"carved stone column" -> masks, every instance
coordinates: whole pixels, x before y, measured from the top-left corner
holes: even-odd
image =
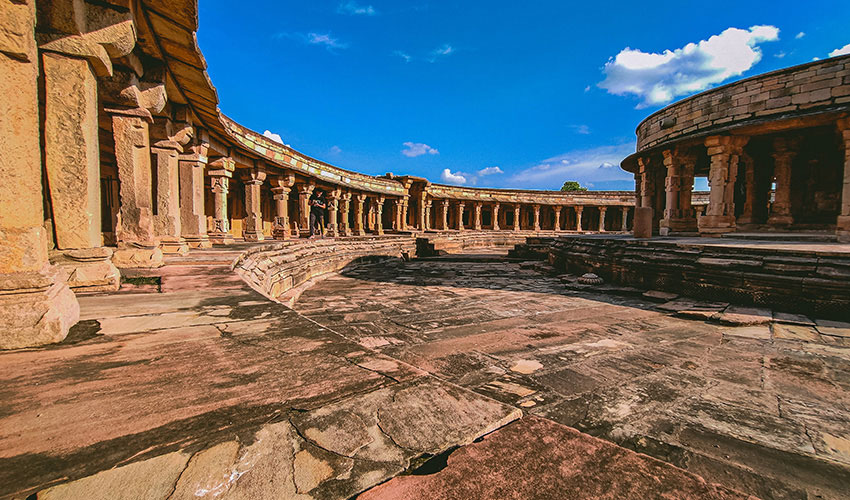
[[[327,233],[329,237],[336,237],[341,235],[339,228],[339,203],[341,196],[341,192],[338,188],[327,192],[328,210]]]
[[[448,213],[450,204],[449,200],[442,200],[441,204],[442,206],[442,210],[441,214],[442,218],[441,230],[448,230]]]
[[[533,204],[534,214],[534,230],[537,231],[541,231],[540,210],[540,206],[539,204],[535,204],[534,206]]]
[[[425,207],[425,218],[423,228],[424,231],[427,231],[431,229],[430,226],[431,215],[432,205],[433,202],[430,200],[428,200]]]
[[[734,231],[736,225],[734,205],[734,187],[737,175],[738,162],[749,138],[734,136],[712,136],[707,138],[705,142],[710,160],[709,184],[710,188],[709,203],[705,215],[699,219],[699,230],[701,234],[716,234]]]
[[[121,199],[118,227],[116,229],[118,248],[113,257],[113,263],[120,268],[156,268],[163,266],[163,256],[156,237],[153,223],[151,177],[151,155],[149,139],[149,121],[150,114],[143,110],[120,110],[114,109],[109,111],[112,117],[112,123]]]
[[[753,159],[748,154],[743,154],[740,161],[744,167],[745,196],[745,200],[741,215],[738,218],[738,224],[751,224],[755,222],[756,188],[755,175],[755,165]]]
[[[796,156],[797,141],[777,137],[774,141],[774,176],[776,187],[774,200],[767,223],[776,226],[790,226],[793,222],[793,217],[791,213],[791,177],[793,160]]]
[[[639,172],[636,178],[636,186],[639,190],[636,197],[639,202],[639,207],[652,208],[652,229],[653,233],[658,233],[659,229],[660,221],[663,216],[663,212],[659,208],[660,203],[657,193],[657,183],[660,176],[658,172],[659,168],[654,163],[650,157],[638,157]]]
[[[275,217],[273,227],[273,238],[283,240],[292,238],[289,214],[289,197],[295,178],[293,174],[285,174],[277,176],[270,179],[273,196],[275,203]]]
[[[120,273],[111,260],[114,251],[103,246],[101,230],[101,195],[98,127],[98,107],[97,84],[94,72],[86,60],[47,52],[42,54],[45,94],[44,117],[44,158],[50,197],[57,252],[53,252],[50,259],[58,271],[58,278],[68,282],[72,289],[79,291],[116,291],[120,285]]]
[[[310,210],[309,201],[315,188],[315,183],[311,182],[303,183],[298,186],[299,200],[299,233],[305,231],[310,232]]]
[[[427,230],[429,215],[428,217],[427,208],[429,203],[427,197],[427,193],[424,191],[422,191],[419,196],[417,207],[418,212],[417,214],[418,230],[423,231]]]
[[[694,167],[696,160],[693,156],[677,150],[666,150],[662,152],[667,173],[665,181],[666,197],[666,207],[664,211],[664,217],[660,222],[660,234],[665,236],[673,232],[689,232],[697,230],[697,223],[695,213],[691,205],[692,192],[693,188]]]
[[[621,231],[625,233],[626,232],[628,232],[628,219],[629,207],[625,206],[621,207],[622,213],[622,222]]]
[[[837,233],[839,241],[844,242],[850,242],[850,118],[845,118],[837,123],[839,134],[839,138],[843,146],[844,158],[842,199],[841,204],[841,210],[840,214],[837,218]]]
[[[182,224],[180,206],[179,181],[179,157],[183,150],[182,146],[177,142],[168,138],[169,133],[162,133],[166,138],[155,143],[151,148],[151,152],[154,158],[157,175],[157,196],[154,202],[158,212],[154,217],[154,230],[164,254],[185,255],[189,253],[189,247],[182,235]]]
[[[456,215],[457,219],[456,223],[458,231],[464,231],[463,215],[465,207],[465,202],[458,202],[456,207],[457,209]]]
[[[513,227],[513,231],[521,231],[521,205],[517,203],[515,205]]]
[[[383,220],[383,206],[385,202],[385,197],[381,196],[373,199],[373,206],[375,221],[375,234],[379,235],[384,235]]]
[[[409,199],[409,195],[405,195],[402,200],[401,209],[401,218],[399,231],[406,231],[408,228],[408,213]]]
[[[557,233],[561,231],[561,214],[563,207],[559,206],[555,206],[554,209],[554,229]]]
[[[364,193],[357,193],[354,195],[355,213],[355,222],[354,231],[356,235],[363,236],[366,234],[364,224],[365,216],[364,211],[364,207],[366,196]]]
[[[580,232],[583,231],[582,222],[583,208],[585,207],[581,206],[576,206],[575,210],[577,223],[576,224],[576,231]]]
[[[246,217],[243,226],[243,238],[247,241],[257,242],[264,240],[261,196],[262,190],[262,184],[266,177],[266,172],[258,168],[254,168],[241,176],[245,189],[245,201]]]
[[[494,231],[500,231],[499,219],[500,203],[494,203],[492,211],[492,222]]]
[[[181,233],[190,248],[210,248],[212,244],[207,233],[207,222],[205,212],[204,189],[204,172],[207,163],[206,146],[195,146],[195,151],[180,156],[179,168],[181,226]]]
[[[599,208],[599,231],[600,233],[604,233],[606,231],[605,226],[606,217],[607,211],[607,207],[603,206]]]
[[[350,225],[350,207],[352,196],[351,192],[346,192],[341,195],[340,202],[341,225],[342,225],[339,236],[352,236],[352,231]]]
[[[0,190],[0,307],[0,349],[10,349],[42,345],[63,340],[68,331],[79,319],[79,304],[65,281],[56,277],[56,271],[48,262],[48,239],[44,224],[41,152],[39,141],[38,56],[33,36],[35,22],[35,2],[0,2],[0,20],[4,28],[0,37],[0,92],[2,103],[2,115],[0,119]]]
[[[224,158],[220,158],[211,163],[208,171],[208,175],[210,179],[210,186],[213,194],[214,208],[214,212],[212,218],[212,226],[208,232],[209,238],[213,244],[222,245],[228,245],[233,243],[234,239],[230,232],[230,225],[228,216],[227,197],[229,190],[229,183],[235,169],[235,162],[230,158]]]
[[[482,230],[482,203],[476,202],[474,205],[474,230],[478,231]]]
[[[398,232],[402,231],[403,224],[402,219],[402,212],[403,214],[402,206],[403,202],[402,199],[395,199],[391,201],[393,202],[392,209],[392,230]]]

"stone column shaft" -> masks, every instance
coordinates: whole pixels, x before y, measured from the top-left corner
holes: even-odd
[[[783,138],[779,138],[774,141],[774,150],[773,157],[775,161],[774,166],[774,177],[776,185],[774,201],[771,207],[770,215],[767,222],[771,225],[787,226],[793,224],[793,218],[791,212],[791,182],[792,164],[797,152],[794,149],[796,145],[793,141],[789,141]]]
[[[465,206],[464,202],[457,203],[457,214],[456,212],[457,219],[457,231],[464,231],[463,215]]]
[[[44,224],[38,90],[39,60],[33,35],[36,18],[34,2],[0,2],[0,19],[4,28],[0,37],[0,88],[2,115],[0,119],[0,189],[0,315],[0,350],[36,346],[60,341],[66,337],[68,330],[79,320],[79,303],[65,281],[56,278],[54,269],[48,263],[48,239]]]
[[[838,128],[844,152],[843,185],[841,207],[841,212],[837,219],[837,234],[840,242],[850,242],[850,118],[846,118],[838,122]]]
[[[245,187],[245,203],[246,215],[245,222],[243,226],[243,238],[247,241],[264,241],[265,237],[263,231],[262,205],[261,201],[262,185],[267,173],[255,169],[255,170],[241,178]]]
[[[350,206],[352,197],[351,193],[344,193],[340,200],[340,211],[342,223],[342,227],[340,235],[351,236],[352,233],[349,220],[350,216]]]
[[[520,231],[521,229],[521,205],[519,204],[515,204],[514,217],[514,225],[513,230],[516,231]]]
[[[275,239],[287,239],[291,238],[291,234],[288,207],[289,193],[292,191],[290,187],[278,185],[272,188],[273,197],[275,202],[275,217],[273,229],[273,235]]]
[[[155,201],[157,213],[154,217],[154,229],[160,243],[163,254],[187,255],[190,247],[182,236],[182,225],[180,205],[179,180],[179,156],[183,149],[178,142],[164,140],[159,142],[150,149],[155,158],[157,175],[157,197]]]
[[[341,193],[339,190],[335,190],[328,193],[327,197],[328,205],[328,211],[327,232],[328,236],[333,237],[341,236],[339,229],[339,204]]]
[[[305,183],[300,185],[298,190],[299,196],[299,232],[304,231],[310,231],[310,211],[309,200],[315,188],[315,184],[311,183]]]
[[[384,235],[383,220],[383,205],[385,201],[385,197],[379,197],[373,201],[375,221],[375,233],[378,235]]]
[[[629,207],[623,207],[621,208],[622,212],[622,224],[621,231],[623,232],[627,232],[628,230],[628,219]]]
[[[755,182],[755,166],[752,158],[747,157],[745,163],[745,189],[746,189],[744,206],[741,215],[738,219],[738,222],[742,224],[750,224],[755,222],[755,218],[754,214],[756,200],[755,202],[756,195],[755,191],[756,187]]]
[[[423,228],[423,230],[427,231],[431,229],[430,224],[431,217],[432,201],[427,201],[426,207],[425,210],[425,218]]]
[[[577,224],[576,230],[579,232],[583,231],[582,222],[583,206],[577,206],[575,209],[576,214]]]
[[[748,139],[744,137],[720,136],[712,136],[707,138],[705,142],[710,160],[709,182],[710,188],[709,204],[706,211],[706,215],[699,219],[699,231],[703,234],[714,234],[734,231],[736,225],[734,203],[734,187],[737,175],[737,169],[742,150]]]
[[[232,160],[226,159],[219,159],[215,170],[209,170],[208,174],[210,179],[210,187],[213,194],[214,210],[212,218],[212,227],[208,233],[210,241],[215,244],[222,245],[227,245],[233,243],[234,239],[230,232],[230,225],[228,215],[228,206],[227,196],[229,192],[229,185],[235,165]]]
[[[534,210],[534,230],[536,231],[540,231],[541,229],[540,214],[540,205],[535,205],[533,206]]]
[[[500,230],[499,219],[500,203],[493,204],[492,216],[493,230],[498,231]]]
[[[441,230],[448,230],[448,222],[449,200],[444,200],[441,202],[442,206],[442,213],[441,211],[442,219]]]
[[[482,205],[479,201],[479,203],[475,203],[474,208],[474,229],[478,231],[482,230]]]
[[[602,233],[606,231],[605,226],[605,222],[607,211],[607,207],[602,206],[604,207],[600,207],[599,212],[599,232]]]
[[[555,206],[554,209],[554,229],[556,232],[561,231],[561,217],[562,207],[560,206]]]
[[[363,236],[365,235],[364,220],[365,219],[364,208],[365,201],[366,195],[358,193],[354,195],[355,212],[355,224],[354,231],[356,235]]]
[[[212,245],[207,234],[207,224],[204,205],[204,172],[207,160],[205,156],[195,155],[187,155],[187,159],[179,161],[180,204],[181,218],[181,234],[190,248],[210,248]]]

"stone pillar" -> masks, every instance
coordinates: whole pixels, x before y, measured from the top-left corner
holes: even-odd
[[[424,191],[422,191],[419,196],[417,207],[418,211],[417,215],[418,229],[421,231],[427,231],[427,221],[429,217],[427,211],[428,202],[427,197],[427,193]]]
[[[309,200],[315,188],[315,183],[311,182],[307,182],[299,185],[298,189],[299,197],[299,217],[298,222],[299,228],[299,232],[304,231],[310,232],[310,211]]]
[[[119,221],[116,233],[118,248],[113,257],[113,263],[120,268],[157,268],[163,266],[163,256],[155,234],[152,209],[151,156],[149,137],[149,125],[150,113],[143,109],[133,109],[127,110],[107,109],[111,115],[121,199],[119,214]]]
[[[402,219],[402,212],[403,214],[402,206],[403,202],[402,199],[395,199],[391,202],[393,203],[392,210],[392,221],[393,219],[392,229],[397,232],[402,231],[403,224]]]
[[[653,233],[658,232],[660,220],[664,214],[659,212],[656,189],[657,177],[656,169],[650,157],[638,157],[639,172],[636,178],[636,188],[638,188],[638,194],[635,199],[639,202],[638,206],[652,209],[652,229]]]
[[[850,242],[850,118],[845,118],[837,123],[839,134],[839,138],[843,146],[844,156],[843,185],[841,207],[841,211],[837,219],[837,233],[839,241],[847,243]]]
[[[540,206],[539,204],[535,204],[534,206],[533,204],[534,212],[534,230],[537,231],[541,231],[540,214]]]
[[[191,248],[210,248],[212,244],[207,233],[207,222],[205,212],[204,189],[204,172],[207,161],[205,147],[203,151],[198,151],[180,156],[179,167],[181,226],[181,235]]]
[[[521,205],[517,203],[516,205],[515,203],[514,220],[514,225],[513,230],[516,231],[520,231],[521,229]]]
[[[621,207],[622,215],[622,220],[621,231],[625,233],[628,232],[628,219],[629,207],[625,206]]]
[[[355,213],[355,224],[354,231],[356,235],[363,236],[366,234],[364,226],[364,221],[365,217],[364,210],[364,206],[366,195],[362,193],[357,193],[354,195]]]
[[[500,231],[499,219],[500,203],[494,203],[492,211],[492,222],[494,231]]]
[[[342,195],[340,189],[334,189],[327,193],[328,210],[327,233],[329,237],[336,237],[341,235],[339,228],[339,202]]]
[[[776,138],[774,142],[774,177],[776,186],[774,200],[767,223],[776,226],[790,226],[793,222],[793,217],[791,213],[791,178],[793,161],[796,155],[797,141],[790,140],[783,138]]]
[[[97,84],[94,73],[87,60],[46,52],[42,56],[45,93],[44,118],[44,159],[52,211],[52,218],[57,251],[51,255],[51,262],[55,264],[59,279],[66,281],[76,291],[116,291],[120,285],[120,273],[111,260],[113,251],[103,246],[101,230],[100,169],[98,130],[98,107]]]
[[[349,191],[342,194],[340,201],[340,208],[342,227],[339,236],[351,236],[352,232],[349,221],[350,217],[350,207],[352,195]]]
[[[408,213],[409,199],[409,195],[405,195],[401,201],[401,217],[399,229],[400,231],[404,231],[408,230]]]
[[[375,222],[375,233],[380,236],[384,235],[383,220],[382,216],[383,214],[383,207],[385,200],[384,196],[380,196],[373,199],[373,203]]]
[[[441,214],[442,218],[441,230],[448,230],[448,222],[449,200],[442,200],[441,204],[442,206],[442,212]]]
[[[275,217],[273,225],[273,238],[283,240],[291,238],[291,228],[289,214],[288,210],[289,206],[289,197],[295,178],[293,174],[285,174],[270,178],[271,189],[275,203]]]
[[[482,230],[482,203],[477,201],[474,205],[474,230],[478,231]]]
[[[431,229],[430,225],[432,206],[433,201],[428,200],[426,205],[425,212],[425,218],[423,228],[423,230],[427,231]]]
[[[741,214],[738,218],[738,224],[751,224],[755,222],[755,208],[756,200],[755,165],[753,160],[749,155],[743,154],[741,160],[745,168],[745,189],[746,189],[744,206]]]
[[[730,136],[709,136],[705,141],[710,161],[709,183],[710,187],[709,203],[705,215],[699,219],[699,230],[701,234],[716,234],[734,231],[736,225],[734,205],[734,187],[736,179],[738,163],[744,147],[748,141],[748,137]]]
[[[210,186],[213,194],[214,206],[214,212],[212,218],[212,228],[208,233],[210,241],[214,244],[221,245],[228,245],[233,243],[234,239],[230,232],[230,225],[228,217],[227,198],[229,191],[229,183],[236,165],[233,160],[229,158],[220,158],[210,164],[208,174],[210,181]]]
[[[247,241],[257,242],[264,241],[261,195],[263,182],[267,176],[266,172],[258,168],[254,168],[241,176],[245,189],[245,201],[246,217],[243,226],[243,238]]]
[[[0,2],[0,89],[2,113],[0,119],[0,197],[0,314],[0,350],[36,346],[61,341],[79,318],[79,306],[75,296],[48,261],[48,239],[44,224],[39,116],[38,83],[39,62],[33,34],[35,23],[35,1]]]
[[[463,215],[465,207],[465,202],[458,202],[457,207],[457,214],[456,212],[457,220],[457,231],[464,231]]]
[[[179,178],[179,156],[183,151],[182,146],[175,141],[167,139],[157,142],[151,148],[152,155],[155,157],[157,177],[157,197],[155,201],[157,212],[154,218],[154,229],[160,244],[160,248],[164,254],[187,255],[190,247],[182,236],[182,224],[180,207]]]
[[[666,205],[663,218],[660,222],[660,234],[665,236],[673,232],[691,232],[697,230],[697,223],[695,213],[691,205],[694,166],[696,159],[692,156],[676,150],[665,150],[662,152],[667,173],[665,181],[666,199]]]
[[[604,233],[606,231],[605,226],[605,222],[607,211],[607,207],[603,206],[599,208],[599,231],[600,233]]]
[[[576,206],[575,210],[576,214],[577,223],[576,227],[576,231],[580,232],[583,231],[582,222],[583,206]]]
[[[561,231],[561,217],[562,207],[560,206],[555,206],[554,209],[554,230],[557,232]]]

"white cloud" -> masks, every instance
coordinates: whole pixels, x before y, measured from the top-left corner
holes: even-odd
[[[444,182],[452,184],[457,184],[462,185],[467,183],[467,177],[461,172],[452,173],[450,169],[446,168],[441,172],[441,178]]]
[[[329,153],[331,155],[338,155],[342,153],[342,149],[339,146],[335,145],[330,148]]]
[[[585,87],[584,91],[585,93],[590,92],[591,88],[591,86],[589,85]]]
[[[558,189],[568,180],[575,180],[584,185],[630,181],[634,180],[633,174],[626,172],[619,167],[620,161],[635,151],[634,142],[613,146],[606,146],[592,149],[572,151],[546,160],[534,166],[521,171],[510,177],[509,181],[512,186],[520,186],[525,188]]]
[[[806,33],[801,31],[794,37],[797,39],[801,39],[805,37],[806,35]]]
[[[433,148],[426,144],[422,143],[404,142],[405,149],[401,151],[403,155],[412,158],[428,154],[429,155],[439,155],[439,151],[437,149]]]
[[[502,174],[504,173],[502,169],[500,167],[496,166],[491,166],[493,167],[487,167],[478,171],[478,175],[481,176],[486,176],[491,175]]]
[[[337,7],[337,13],[351,15],[360,15],[373,16],[377,14],[377,11],[370,5],[361,5],[353,0],[342,3]]]
[[[265,130],[263,134],[263,136],[281,144],[284,144],[282,138],[279,134],[273,133],[269,130]]]
[[[636,95],[644,100],[638,107],[659,105],[671,102],[675,97],[692,94],[701,91],[730,78],[741,75],[761,60],[762,54],[759,43],[779,40],[779,29],[773,26],[754,26],[746,30],[731,27],[720,34],[675,50],[666,50],[662,53],[649,53],[636,49],[626,48],[607,62],[603,70],[607,78],[597,85],[615,95]]]
[[[348,44],[342,42],[328,34],[321,34],[313,32],[306,35],[306,40],[308,44],[325,46],[328,50],[339,49],[344,49],[348,48]]]
[[[588,135],[592,133],[587,125],[570,125],[570,129],[571,127],[575,132],[575,133],[583,135]]]
[[[394,53],[393,54],[403,59],[404,61],[409,63],[413,59],[412,56],[402,51],[394,51]]]
[[[452,54],[457,51],[449,44],[444,44],[431,52],[430,55],[429,62],[434,62],[441,57],[448,56]]]
[[[843,47],[835,50],[829,53],[829,57],[835,57],[843,55],[847,55],[850,54],[850,44],[848,44]]]

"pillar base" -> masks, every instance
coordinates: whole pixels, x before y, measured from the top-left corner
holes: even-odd
[[[837,216],[836,232],[839,242],[844,243],[850,243],[850,216]]]
[[[114,252],[112,261],[115,266],[120,269],[155,269],[164,266],[162,250],[158,247],[151,247],[129,244],[119,244],[119,248]]]
[[[58,280],[54,281],[57,277],[39,273],[16,273],[11,275],[0,275],[0,323],[3,327],[0,331],[0,349],[14,349],[40,346],[62,341],[67,335],[70,328],[79,321],[79,304],[74,294],[66,283]]]
[[[55,266],[57,274],[57,280],[65,282],[75,292],[110,292],[119,290],[121,274],[112,261],[113,249],[103,247],[97,248],[68,250],[53,252],[50,257],[50,262]]]
[[[288,227],[282,226],[274,226],[272,233],[273,238],[279,240],[286,240],[292,238],[291,232]]]
[[[212,244],[207,234],[203,235],[183,236],[183,238],[190,249],[205,249],[212,248]]]
[[[208,235],[210,242],[214,245],[232,245],[235,241],[234,237],[229,233],[209,233]]]
[[[710,216],[706,215],[701,217],[698,222],[698,231],[702,234],[720,234],[732,232],[736,229],[736,222],[734,217],[730,216]]]
[[[789,215],[771,215],[767,220],[767,224],[773,226],[790,226],[794,224],[793,216]]]
[[[162,237],[160,240],[160,249],[164,255],[173,255],[186,256],[189,252],[189,246],[186,240],[182,238],[166,237]]]
[[[265,235],[261,232],[252,231],[250,232],[246,231],[242,234],[245,241],[252,242],[259,242],[265,240]]]
[[[695,232],[698,230],[698,226],[696,218],[675,218],[673,219],[666,219],[661,221],[660,224],[659,235],[666,236],[674,233]]]

